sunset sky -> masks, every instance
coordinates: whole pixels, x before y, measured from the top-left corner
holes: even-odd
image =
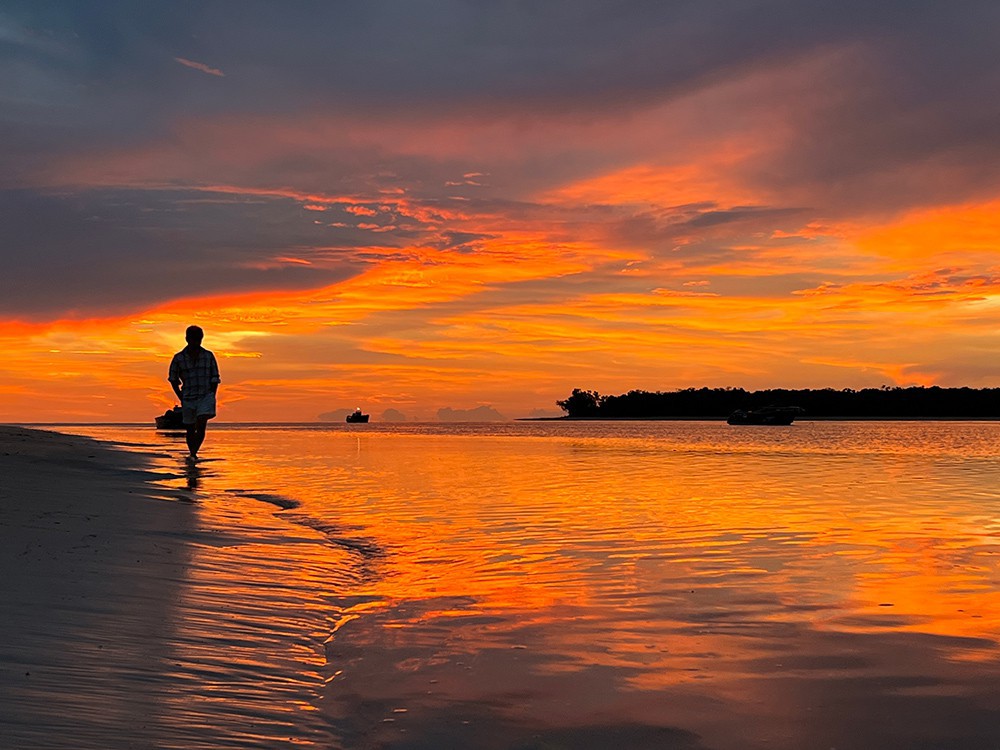
[[[189,323],[201,324],[223,372],[220,421],[297,421],[360,405],[376,419],[388,408],[420,420],[488,405],[509,418],[549,412],[577,386],[609,393],[708,386],[857,388],[883,385],[1000,386],[1000,254],[1000,5],[995,2],[597,1],[174,2],[5,0],[0,24],[0,421],[147,421],[174,402],[165,373]]]

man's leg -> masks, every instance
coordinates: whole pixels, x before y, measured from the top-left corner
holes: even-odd
[[[188,445],[192,455],[196,455],[202,444],[205,438],[209,416],[198,416],[195,425],[193,425],[193,437],[191,432],[188,433]]]
[[[189,424],[185,424],[186,434],[186,441],[191,457],[195,457],[202,441],[197,438],[197,422]]]

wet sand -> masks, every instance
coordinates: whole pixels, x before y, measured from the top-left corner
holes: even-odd
[[[171,604],[183,583],[189,533],[195,525],[194,507],[158,489],[141,455],[115,450],[90,439],[15,427],[0,427],[0,524],[2,528],[0,596],[4,609],[0,632],[0,746],[22,748],[155,747],[164,686],[160,676],[169,661],[174,620]]]

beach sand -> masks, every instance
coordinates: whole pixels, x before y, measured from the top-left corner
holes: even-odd
[[[195,507],[158,488],[141,455],[115,450],[90,439],[19,427],[0,427],[0,525],[2,529],[0,592],[3,610],[0,628],[0,748],[156,748],[165,699],[163,675],[170,671],[174,600],[184,581],[189,536],[196,524]]]

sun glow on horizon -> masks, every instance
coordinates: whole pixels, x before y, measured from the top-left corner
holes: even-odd
[[[711,267],[696,258],[692,268],[631,250],[608,250],[595,239],[571,244],[548,240],[545,224],[480,241],[473,251],[413,247],[371,260],[359,274],[331,286],[298,292],[260,292],[179,300],[123,317],[3,323],[0,339],[9,354],[1,364],[0,413],[6,421],[139,420],[173,402],[164,374],[170,355],[182,346],[182,328],[194,321],[207,329],[206,343],[223,362],[222,412],[233,421],[310,420],[321,412],[359,402],[375,413],[391,407],[414,417],[432,418],[438,408],[491,405],[511,418],[549,407],[578,385],[612,393],[637,388],[666,390],[691,386],[795,387],[983,384],[981,372],[965,375],[947,362],[960,346],[993,340],[991,301],[998,297],[996,268],[985,267],[996,222],[993,204],[934,210],[839,239],[841,257],[865,259],[856,277],[844,266],[836,283],[814,276],[801,256],[793,266],[769,266],[767,249]],[[784,288],[752,293],[743,280],[776,278],[792,276]],[[895,277],[904,258],[918,258],[927,271],[903,278]]]

